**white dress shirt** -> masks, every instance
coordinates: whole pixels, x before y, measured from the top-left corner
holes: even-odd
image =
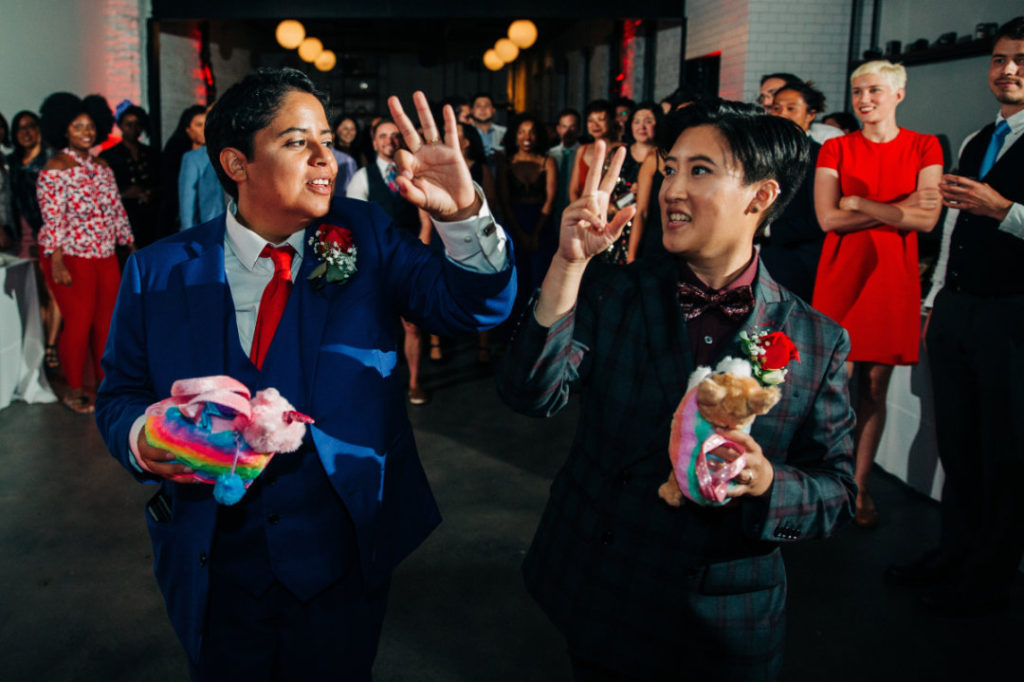
[[[932,308],[937,295],[944,285],[950,250],[952,234],[959,216],[959,209],[948,208],[943,228],[940,253],[932,277],[932,285],[923,303],[925,309]],[[1024,204],[1013,202],[1006,217],[999,225],[999,229],[1009,233],[1020,239],[1024,239]],[[1010,130],[997,154],[996,161],[1024,134],[1024,109],[1005,119],[1010,126]],[[961,157],[965,146],[981,131],[979,130],[968,136],[961,145],[957,159]],[[995,119],[997,127],[1003,119],[1000,112]]]
[[[345,191],[345,195],[350,198],[357,199],[365,201],[369,200],[369,191],[368,172],[366,167],[362,167],[354,174]],[[380,172],[382,178],[386,178],[387,167],[391,162],[383,161],[380,157],[375,155],[375,162]]]

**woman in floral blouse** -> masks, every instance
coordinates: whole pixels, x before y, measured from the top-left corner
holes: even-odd
[[[45,166],[38,179],[37,192],[43,223],[37,238],[43,254],[43,271],[63,313],[64,329],[59,342],[59,353],[69,388],[62,402],[77,413],[93,412],[92,399],[83,390],[83,374],[90,346],[96,381],[103,379],[100,364],[119,285],[120,273],[114,244],[133,245],[133,237],[112,171],[104,161],[91,155],[90,149],[105,140],[113,124],[109,108],[101,97],[91,95],[83,100],[69,93],[55,93],[46,99],[40,109],[43,138],[56,149],[62,149]]]

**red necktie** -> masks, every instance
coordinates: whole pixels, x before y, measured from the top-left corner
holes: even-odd
[[[279,248],[266,245],[260,255],[261,258],[271,258],[275,268],[272,278],[265,288],[261,298],[250,355],[250,360],[260,369],[273,338],[278,324],[283,313],[293,284],[291,274],[291,262],[296,250],[288,244]]]

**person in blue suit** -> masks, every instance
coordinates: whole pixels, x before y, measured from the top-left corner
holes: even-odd
[[[110,451],[138,480],[161,486],[146,510],[156,574],[173,625],[188,655],[193,680],[370,680],[392,571],[439,523],[440,515],[421,466],[405,408],[403,379],[396,370],[399,315],[446,337],[496,326],[507,317],[515,296],[515,277],[507,237],[494,223],[460,153],[453,110],[445,108],[443,141],[422,92],[413,95],[424,135],[422,139],[394,96],[388,103],[409,148],[399,156],[401,193],[430,214],[447,248],[441,253],[396,229],[377,205],[332,195],[337,170],[322,98],[305,75],[291,69],[259,70],[228,90],[210,112],[206,129],[208,151],[224,187],[234,200],[228,214],[139,250],[127,262],[103,364],[107,374],[96,401],[97,423]],[[147,444],[145,407],[168,396],[175,379],[230,374],[253,391],[274,386],[300,411],[315,418],[299,451],[277,455],[236,506],[218,506],[209,485],[190,484],[192,472],[169,453]],[[310,239],[322,224],[348,230],[356,249],[356,272],[345,281],[318,286],[307,278],[319,264]],[[264,288],[271,279],[289,274],[294,282],[264,358],[249,359]],[[290,273],[259,257],[267,246],[294,247]]]
[[[182,230],[204,223],[225,213],[224,195],[216,172],[206,148],[200,147],[184,154],[178,180],[179,211],[180,223]]]

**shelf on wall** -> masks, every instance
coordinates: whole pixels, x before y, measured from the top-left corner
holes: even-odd
[[[991,44],[991,39],[977,39],[969,42],[959,43],[951,45],[930,47],[926,49],[912,52],[903,53],[896,56],[883,55],[882,58],[901,63],[905,66],[911,66],[953,60],[990,54]],[[869,60],[859,60],[851,63],[852,70]]]

